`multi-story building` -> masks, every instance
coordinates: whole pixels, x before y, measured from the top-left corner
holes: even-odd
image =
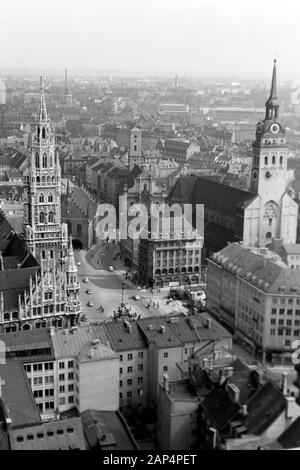
[[[186,164],[191,157],[196,153],[200,151],[200,147],[193,143],[180,139],[166,139],[163,146],[161,150],[161,154],[166,158],[171,160],[174,159],[174,161],[181,165]]]
[[[289,358],[293,349],[293,341],[300,338],[300,272],[289,268],[278,256],[265,248],[258,250],[233,243],[214,255],[208,260],[207,275],[207,308],[223,323],[233,331],[235,336],[253,350],[262,354],[270,360],[278,355]]]
[[[118,409],[119,403],[119,357],[111,348],[104,330],[103,326],[83,327],[76,326],[68,329],[45,328],[0,335],[0,340],[6,344],[6,356],[10,359],[18,359],[23,366],[39,413],[44,420],[58,417],[62,413],[75,408],[80,412],[91,409],[114,411]]]
[[[125,322],[107,322],[104,326],[105,331],[109,339],[110,344],[113,350],[119,354],[119,405],[121,409],[129,409],[134,408],[139,409],[147,407],[148,373],[149,361],[147,343],[141,334],[137,322]]]
[[[142,284],[159,287],[168,286],[175,286],[197,284],[201,283],[201,252],[203,244],[203,237],[199,235],[196,231],[192,231],[191,234],[183,233],[181,237],[174,236],[174,233],[161,233],[157,236],[146,239],[141,239],[139,250],[139,279]]]

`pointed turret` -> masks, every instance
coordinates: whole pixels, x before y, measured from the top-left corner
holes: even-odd
[[[67,256],[66,267],[66,272],[77,272],[77,267],[75,261],[73,248],[72,239],[72,235],[70,235],[69,238],[69,243]]]
[[[277,82],[276,63],[276,59],[274,59],[274,63],[272,77],[272,82],[271,86],[270,95],[268,99],[265,104],[266,108],[266,119],[276,119],[278,118],[279,108],[279,104],[277,94]]]
[[[39,122],[47,122],[48,120],[47,112],[46,107],[44,91],[43,79],[41,75],[40,80],[40,97],[39,114],[38,116]]]

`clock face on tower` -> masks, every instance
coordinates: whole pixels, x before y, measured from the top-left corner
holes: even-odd
[[[265,172],[264,175],[264,176],[266,180],[270,180],[272,177],[272,172],[269,170]]]
[[[275,124],[272,124],[271,128],[271,132],[274,134],[277,134],[279,132],[280,128],[278,124],[277,123],[273,123]]]

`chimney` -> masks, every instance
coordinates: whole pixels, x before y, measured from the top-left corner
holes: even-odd
[[[88,356],[91,360],[94,356],[94,349],[90,349],[89,352]]]
[[[169,393],[169,376],[166,374],[164,374],[163,377],[163,387],[166,392]]]
[[[166,327],[162,325],[161,324],[160,331],[163,335],[166,331]]]
[[[239,402],[240,392],[239,388],[235,385],[232,383],[227,386],[227,392],[230,399],[234,404]]]
[[[207,319],[207,326],[206,324],[207,328],[207,329],[211,329],[212,324],[212,320],[211,319]]]
[[[248,411],[247,406],[245,403],[244,406],[243,404],[241,410],[241,414],[244,418],[245,417],[248,415]]]
[[[287,372],[283,372],[282,375],[281,388],[283,395],[287,395],[288,376],[288,373]]]
[[[299,408],[297,404],[296,405],[296,400],[294,396],[289,396],[285,398],[286,400],[286,417],[287,419],[292,418],[298,416],[298,410]]]
[[[132,331],[132,326],[130,323],[128,326],[128,333],[130,334]]]

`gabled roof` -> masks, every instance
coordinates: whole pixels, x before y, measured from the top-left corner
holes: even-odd
[[[300,448],[300,417],[299,417],[278,437],[277,441],[283,449],[287,449]]]
[[[147,343],[138,326],[136,322],[130,322],[131,326],[131,330],[130,333],[128,329],[124,324],[124,322],[110,321],[111,322],[106,322],[103,326],[108,337],[110,343],[113,350],[119,352],[123,351],[139,349],[143,349],[147,348]]]

